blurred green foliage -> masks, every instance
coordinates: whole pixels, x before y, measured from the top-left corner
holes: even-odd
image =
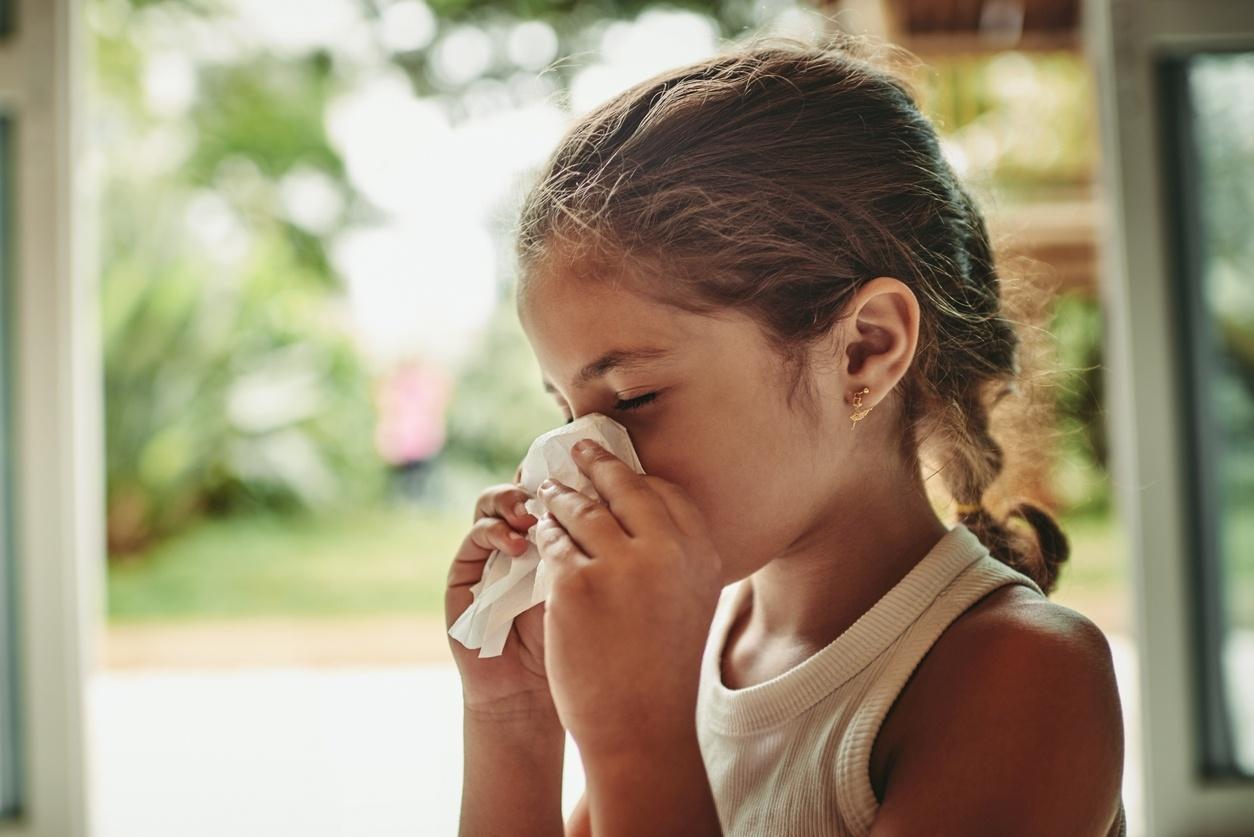
[[[1055,485],[1060,501],[1071,512],[1076,514],[1108,512],[1112,501],[1108,472],[1109,447],[1104,402],[1104,344],[1105,326],[1099,300],[1091,294],[1071,292],[1058,295],[1053,304],[1049,329],[1055,340],[1057,371],[1055,393],[1055,405],[1059,430]]]
[[[351,342],[328,314],[326,295],[295,260],[293,252],[275,228],[261,235],[239,275],[223,275],[185,249],[167,246],[179,217],[167,205],[176,198],[147,191],[123,201],[130,210],[109,225],[115,239],[104,272],[102,306],[105,372],[108,524],[109,547],[113,555],[134,550],[207,512],[223,514],[253,508],[326,508],[345,500],[366,501],[378,495],[383,473],[372,446],[374,419],[370,387]]]
[[[319,48],[294,57],[244,50],[233,58],[196,64],[194,96],[185,113],[162,114],[148,100],[153,46],[140,19],[150,12],[210,20],[223,8],[216,0],[87,0],[94,58],[91,80],[96,144],[103,152],[101,261],[105,351],[108,536],[111,555],[147,549],[206,515],[369,505],[384,496],[386,470],[373,447],[372,375],[349,336],[340,280],[329,265],[327,243],[334,233],[379,211],[354,188],[326,134],[325,114],[340,82],[368,68],[343,65],[344,57]],[[508,295],[504,295],[477,347],[460,370],[447,418],[448,436],[432,486],[432,501],[459,509],[485,481],[509,480],[533,437],[561,422],[560,409],[541,389],[539,372]],[[1021,138],[1007,121],[1024,114],[1007,102],[1043,107],[1043,98],[1015,100],[1015,91],[1051,89],[1052,124],[1075,123],[1052,164],[1016,146],[998,173],[1009,184],[1083,181],[1091,159],[1077,106],[1089,96],[1077,57],[1045,57],[1025,63],[1015,58],[949,63],[937,71],[947,97],[931,103],[932,113],[976,164],[988,132]],[[573,55],[595,52],[606,25],[655,6],[645,0],[594,2],[435,0],[439,32],[470,22],[502,24],[540,18],[552,24],[560,46],[552,75],[564,85],[580,67]],[[1087,494],[1106,456],[1100,429],[1100,378],[1086,372],[1059,402],[1075,431],[1071,496],[1080,504],[1101,502]],[[344,202],[331,230],[310,231],[284,218],[278,183],[297,168],[326,176]],[[1097,361],[1101,330],[1094,308],[1062,303],[1056,329],[1076,367]],[[438,94],[455,104],[464,90],[435,78],[428,48],[388,55],[385,60],[405,71],[418,95]],[[725,37],[754,25],[760,4],[744,2],[679,5],[709,15]],[[198,242],[185,221],[189,212],[209,213],[209,227],[220,226],[218,239]],[[377,17],[387,4],[364,0],[358,6]],[[517,68],[496,66],[487,72],[503,79]]]
[[[143,41],[127,26],[93,29],[92,110],[102,155],[100,259],[105,378],[107,537],[111,557],[143,549],[203,516],[262,509],[326,509],[345,503],[368,503],[380,496],[386,471],[373,448],[374,412],[371,381],[347,330],[321,241],[281,217],[275,180],[295,166],[318,169],[342,181],[342,167],[321,130],[327,89],[325,61],[279,62],[262,56],[243,64],[205,66],[189,113],[170,118],[150,111],[145,100]],[[200,211],[200,226],[219,232],[217,241],[197,240],[186,219]],[[92,6],[98,17],[126,13],[115,3],[97,0]]]
[[[971,184],[994,191],[1003,203],[1046,200],[1055,195],[1067,198],[1089,193],[1097,157],[1097,131],[1093,118],[1091,72],[1082,56],[1073,51],[1034,53],[1010,51],[929,56],[919,75],[920,104],[959,162],[960,175]]]
[[[305,164],[342,179],[344,166],[326,139],[323,123],[324,111],[333,89],[330,60],[322,53],[299,59],[282,59],[264,54],[243,64],[204,67],[199,74],[200,91],[190,117],[197,139],[195,150],[179,173],[188,183],[212,186],[221,162],[237,154],[251,161],[266,178],[278,179],[298,164]]]

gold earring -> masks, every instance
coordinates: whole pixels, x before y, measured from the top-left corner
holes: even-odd
[[[856,423],[862,419],[871,411],[871,407],[862,410],[862,396],[870,392],[869,387],[864,386],[860,391],[856,392],[853,396],[853,406],[856,410],[849,416],[852,421],[851,429],[856,428]]]

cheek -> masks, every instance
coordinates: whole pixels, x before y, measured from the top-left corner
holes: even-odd
[[[702,515],[711,539],[729,572],[741,572],[744,576],[758,567],[751,566],[776,535],[770,528],[770,477],[764,482],[757,479],[751,469],[743,469],[735,462],[722,462],[658,475],[681,486]]]
[[[653,439],[646,433],[639,434],[633,433],[633,442],[645,472],[670,482],[682,488],[703,516],[711,531],[725,524],[726,516],[737,489],[735,472],[703,446],[709,439],[682,433],[660,434]]]
[[[705,513],[711,536],[727,569],[728,583],[751,574],[785,551],[800,532],[805,529],[817,496],[822,493],[823,486],[816,482],[816,463],[810,455],[792,448],[780,449],[764,443],[744,448],[740,457],[711,472],[707,482],[702,483],[698,506]]]
[[[786,547],[800,510],[797,502],[807,493],[814,463],[810,454],[796,446],[779,423],[752,422],[743,413],[735,423],[721,423],[708,413],[690,426],[672,424],[654,430],[646,426],[628,428],[645,472],[677,484],[684,489],[703,516],[713,542],[723,560],[729,583],[753,572]]]

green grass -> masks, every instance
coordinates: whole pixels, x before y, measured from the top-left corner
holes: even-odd
[[[108,617],[112,622],[287,615],[327,616],[377,614],[441,614],[446,575],[455,550],[469,529],[471,514],[402,506],[348,511],[332,516],[264,516],[205,521],[143,554],[110,565],[108,581]]]
[[[451,558],[470,527],[470,505],[442,509],[402,506],[346,510],[338,514],[242,517],[202,522],[143,554],[111,565],[108,580],[108,618],[116,622],[295,616],[325,617],[397,614],[442,616],[443,591]],[[1129,596],[1130,570],[1124,534],[1106,514],[1065,517],[1060,521],[1072,544],[1071,558],[1064,566],[1053,599],[1090,602],[1103,597]],[[1254,568],[1247,552],[1231,551],[1243,557],[1227,593],[1235,621],[1254,625]],[[1254,544],[1254,515],[1246,515],[1230,530],[1236,543]]]
[[[335,515],[260,516],[204,521],[145,553],[111,565],[108,580],[108,614],[111,622],[285,615],[334,616],[381,614],[442,615],[443,590],[450,561],[470,525],[469,511],[400,506],[351,510]],[[1064,571],[1060,587],[1115,588],[1122,583],[1121,548],[1103,517],[1064,522],[1073,542],[1073,561]]]

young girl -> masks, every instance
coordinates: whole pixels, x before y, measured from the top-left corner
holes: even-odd
[[[560,484],[540,493],[550,513],[538,522],[517,504],[527,496],[515,483],[486,489],[448,577],[447,624],[462,614],[493,548],[521,555],[530,526],[555,579],[549,600],[517,617],[502,656],[488,658],[450,641],[463,680],[465,753],[462,835],[560,835],[564,732],[577,743],[588,783],[565,833],[608,835],[1121,835],[1122,719],[1109,646],[1091,620],[1046,598],[1070,547],[1050,514],[1028,503],[1001,512],[981,502],[1003,467],[1003,449],[990,430],[990,410],[1020,379],[1019,334],[1007,310],[984,219],[941,154],[936,134],[901,81],[846,38],[815,45],[772,36],[647,80],[581,118],[567,133],[525,203],[520,222],[518,314],[550,391],[570,417],[602,411],[628,428],[645,476],[598,448],[573,455],[603,500],[597,502]],[[925,488],[925,470],[957,504],[957,523],[942,523]]]

